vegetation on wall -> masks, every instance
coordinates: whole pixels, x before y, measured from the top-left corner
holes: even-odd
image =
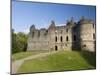
[[[15,33],[13,29],[12,30],[12,53],[23,52],[21,51],[26,51],[27,47],[27,38],[28,38],[26,34],[22,32]]]

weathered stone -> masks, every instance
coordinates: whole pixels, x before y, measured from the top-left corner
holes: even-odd
[[[88,19],[83,18],[78,22],[77,23],[72,20],[74,19],[72,19],[65,24],[66,25],[60,26],[55,26],[55,22],[53,20],[51,23],[49,28],[47,29],[43,28],[39,30],[34,27],[36,26],[32,25],[30,28],[30,31],[28,41],[28,46],[27,50],[84,50],[93,51],[94,53],[95,49],[96,40],[95,35],[96,37],[95,32],[95,28],[93,27],[96,27],[92,25],[94,25],[93,21],[92,21]]]

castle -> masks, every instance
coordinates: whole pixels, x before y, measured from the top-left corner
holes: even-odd
[[[87,19],[83,17],[77,22],[74,22],[73,18],[72,18],[68,21],[67,22],[67,23],[62,26],[56,26],[54,21],[51,21],[51,23],[48,29],[43,28],[39,30],[35,28],[35,25],[33,25],[30,27],[30,31],[28,37],[28,46],[27,48],[28,52],[30,50],[52,50],[50,51],[55,50],[55,51],[60,50],[70,50],[68,51],[73,50],[85,50],[93,52],[95,52],[96,48],[96,40],[95,25],[93,21],[89,19]]]

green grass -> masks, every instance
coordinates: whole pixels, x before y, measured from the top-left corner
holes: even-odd
[[[89,57],[90,59],[90,61],[95,59],[95,56],[92,56],[90,57],[89,53],[88,56],[87,53],[81,52],[77,52],[71,51],[73,52],[67,51],[60,51],[55,54],[50,55],[42,58],[31,60],[25,61],[24,64],[22,64],[18,71],[18,73],[34,72],[42,72],[55,71],[59,71],[72,70],[76,70],[87,69],[91,69],[96,67],[94,65],[89,63]],[[86,56],[87,55],[88,60],[86,58],[85,60],[84,54]],[[96,62],[95,60],[94,63]]]
[[[13,61],[25,58],[32,55],[36,55],[35,54],[47,52],[48,51],[43,50],[45,51],[37,50],[35,50],[33,51],[21,52],[13,54],[12,57],[12,59]]]

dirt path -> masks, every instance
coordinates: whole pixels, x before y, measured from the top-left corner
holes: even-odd
[[[53,51],[51,52],[41,53],[27,57],[19,60],[17,60],[13,62],[12,63],[12,72],[10,73],[14,74],[17,73],[17,72],[19,68],[24,62],[24,61],[34,59],[44,57],[49,55],[52,54],[56,53],[58,51]]]

